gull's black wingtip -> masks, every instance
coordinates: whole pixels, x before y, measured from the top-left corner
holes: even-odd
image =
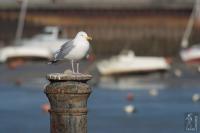
[[[49,61],[48,64],[54,64],[58,62],[58,60],[51,60],[53,61]]]

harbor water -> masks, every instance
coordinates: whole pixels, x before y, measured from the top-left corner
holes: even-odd
[[[191,101],[193,94],[200,94],[199,77],[197,72],[195,76],[188,75],[183,78],[178,78],[172,77],[170,80],[168,76],[162,80],[165,83],[164,88],[157,88],[157,95],[149,95],[150,90],[147,85],[144,89],[135,88],[134,85],[128,89],[112,89],[100,86],[100,85],[93,86],[93,91],[88,102],[88,133],[134,133],[132,132],[141,133],[181,133],[185,132],[185,114],[188,112],[199,112],[200,107],[200,103]],[[3,133],[49,133],[49,113],[42,111],[41,106],[49,101],[47,99],[43,92],[44,88],[44,85],[48,83],[45,79],[45,73],[56,70],[53,68],[44,69],[46,65],[30,65],[23,68],[23,74],[20,74],[22,69],[13,70],[9,70],[4,66],[0,67],[1,74],[0,81],[0,132]],[[128,114],[124,111],[124,107],[127,105],[134,105],[136,109],[135,113]],[[127,94],[129,93],[133,94],[133,101],[127,101]],[[60,71],[65,68],[63,64],[60,69],[56,69]]]

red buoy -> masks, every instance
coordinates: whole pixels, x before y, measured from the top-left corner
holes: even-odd
[[[128,101],[133,101],[134,97],[132,92],[131,94],[130,91],[127,95],[127,97],[126,97]]]

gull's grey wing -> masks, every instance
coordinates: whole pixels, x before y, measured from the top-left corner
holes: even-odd
[[[54,60],[60,60],[64,59],[64,58],[68,53],[69,55],[69,53],[75,46],[73,44],[73,40],[72,40],[70,41],[69,41],[65,43],[61,46],[60,50],[56,52],[54,56]]]

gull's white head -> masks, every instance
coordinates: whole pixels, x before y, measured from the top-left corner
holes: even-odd
[[[86,32],[82,31],[78,32],[75,38],[84,39],[88,40],[92,40],[92,37],[88,36]]]

